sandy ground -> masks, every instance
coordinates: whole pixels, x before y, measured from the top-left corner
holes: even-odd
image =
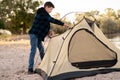
[[[29,41],[13,41],[11,42],[0,42],[0,80],[43,80],[42,77],[36,74],[30,75],[27,74],[28,60],[30,50]],[[38,51],[36,55],[37,57],[38,55]]]
[[[29,40],[22,40],[18,41],[0,41],[0,80],[43,80],[41,76],[37,74],[27,74],[28,60],[30,49]],[[88,77],[78,78],[74,80],[120,80],[120,72],[111,72],[113,73],[103,74],[99,74],[94,76]],[[37,65],[40,61],[38,51],[37,52],[35,59],[35,64],[36,62],[35,66],[37,66]]]

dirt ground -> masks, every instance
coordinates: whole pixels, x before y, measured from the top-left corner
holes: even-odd
[[[16,41],[0,41],[0,80],[43,80],[41,76],[37,74],[27,74],[28,60],[29,55],[30,51],[30,49],[29,40],[20,40]],[[120,80],[120,72],[111,72],[113,73],[103,74],[99,74],[94,76],[88,77],[78,78],[74,80]],[[40,61],[38,51],[37,51],[35,59],[35,64],[36,62],[35,66],[37,66],[37,65]]]

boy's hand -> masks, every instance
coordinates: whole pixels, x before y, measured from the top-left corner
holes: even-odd
[[[67,28],[69,28],[69,25],[64,23],[64,26]]]

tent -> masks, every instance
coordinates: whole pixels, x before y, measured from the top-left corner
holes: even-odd
[[[85,17],[83,17],[83,18],[76,26],[71,29],[68,30],[62,34],[51,38],[43,60],[40,65],[36,68],[36,72],[39,73],[42,71],[46,73],[47,79],[48,80],[68,80],[72,78],[74,78],[88,76],[94,75],[100,73],[105,73],[113,71],[120,71],[120,51],[119,49],[115,47],[115,45],[110,42],[105,36],[95,23],[91,24],[91,25]]]

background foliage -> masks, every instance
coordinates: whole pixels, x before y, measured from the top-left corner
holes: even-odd
[[[43,1],[41,0],[4,0],[0,1],[0,29],[5,29],[9,30],[14,34],[27,34],[29,28],[31,27],[33,19],[35,15],[35,13],[37,9],[37,7],[38,7],[43,4]],[[107,8],[106,10],[105,8],[105,13],[103,14],[99,14],[100,12],[96,10],[91,11],[89,12],[85,12],[84,15],[87,16],[91,15],[95,17],[96,19],[96,23],[102,31],[106,34],[120,33],[120,10],[115,11],[111,8]],[[62,21],[68,23],[70,26],[71,27],[75,25],[75,24],[81,20],[81,14],[77,14],[77,12],[74,17],[75,17],[75,20],[72,22],[66,17],[63,18]],[[63,33],[66,29],[63,27],[53,24],[51,24],[51,29],[54,30],[55,33],[59,34]],[[55,18],[60,19],[60,14],[58,13],[54,14],[56,15],[51,15]]]

